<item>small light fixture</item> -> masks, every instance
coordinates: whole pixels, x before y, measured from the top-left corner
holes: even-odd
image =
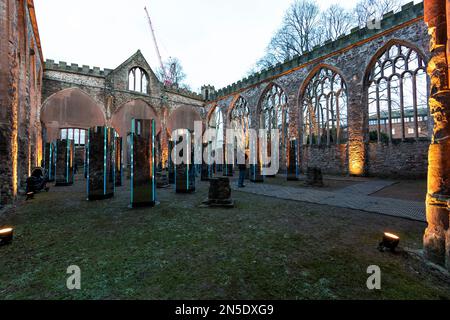
[[[27,192],[26,195],[26,201],[30,200],[34,198],[34,192]]]
[[[396,235],[391,233],[385,232],[383,236],[383,238],[378,247],[378,249],[381,251],[385,251],[383,250],[388,249],[394,252],[397,247],[398,247],[400,240],[400,238]]]
[[[10,227],[6,228],[0,229],[0,245],[6,245],[11,243],[13,239],[13,235],[14,229]]]

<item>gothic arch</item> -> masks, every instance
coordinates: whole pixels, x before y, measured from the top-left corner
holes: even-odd
[[[287,92],[284,87],[276,82],[270,82],[264,89],[261,93],[258,100],[256,111],[257,118],[258,118],[261,112],[262,105],[267,93],[275,86],[281,89],[282,92],[286,94],[287,102],[288,107],[289,105],[289,100],[287,96]]]
[[[159,117],[155,109],[145,101],[141,99],[133,99],[121,105],[114,113],[111,119],[111,124],[116,130],[121,137],[126,137],[131,130],[131,123],[132,119],[154,119],[155,121],[156,127],[155,131],[157,135],[161,129],[161,122]]]
[[[233,100],[228,110],[227,121],[226,127],[235,130],[237,137],[235,140],[236,145],[243,149],[248,149],[250,146],[250,130],[252,127],[252,118],[250,109],[248,101],[241,95],[236,95]]]
[[[304,93],[310,81],[317,73],[319,71],[324,68],[332,71],[340,75],[345,82],[346,83],[348,83],[348,80],[341,71],[340,69],[331,65],[323,63],[321,63],[317,65],[308,73],[308,75],[303,81],[298,92],[297,101],[297,105],[300,106],[302,102],[303,96]]]
[[[227,111],[227,118],[226,116],[227,122],[227,127],[229,127],[231,122],[233,112],[235,111],[236,107],[244,107],[248,109],[248,116],[251,123],[251,111],[249,105],[248,100],[243,97],[242,95],[238,94],[233,99]]]
[[[392,39],[379,49],[371,59],[365,72],[363,90],[363,99],[368,121],[365,123],[369,133],[369,141],[390,142],[395,139],[417,138],[427,138],[429,134],[429,120],[427,78],[426,68],[428,60],[421,50],[412,44],[402,40]]]
[[[196,121],[201,121],[203,124],[202,118],[200,114],[194,107],[186,105],[181,105],[174,110],[170,115],[167,124],[167,128],[171,134],[174,130],[181,129],[188,129],[194,132],[194,125]]]
[[[399,45],[407,47],[417,52],[420,57],[425,63],[426,66],[428,63],[428,59],[426,55],[422,51],[419,47],[407,41],[402,40],[398,39],[392,39],[387,42],[380,48],[376,52],[369,61],[365,71],[364,78],[364,86],[366,87],[368,83],[371,71],[379,58],[391,47],[394,45]]]
[[[104,108],[97,103],[94,99],[85,92],[78,88],[67,88],[53,94],[44,101],[40,113],[40,121],[44,124],[46,129],[47,141],[51,141],[59,138],[59,128],[78,128],[87,129],[94,126],[102,126],[106,124],[106,117]]]
[[[348,112],[347,81],[339,69],[335,67],[325,64],[319,64],[311,71],[304,81],[299,92],[298,106],[300,111],[299,114],[299,124],[300,140],[301,144],[326,144],[346,142],[348,133]],[[325,137],[326,141],[322,141]],[[306,107],[305,103],[309,104]]]

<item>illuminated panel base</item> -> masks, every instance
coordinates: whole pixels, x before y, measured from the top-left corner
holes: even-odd
[[[114,196],[115,170],[114,162],[115,164],[114,151],[115,147],[114,142],[114,129],[105,127],[94,127],[89,129],[88,136],[87,161],[87,196],[88,200],[100,200],[110,198]]]
[[[174,147],[174,143],[173,141],[169,141],[168,144],[168,176],[169,184],[175,184],[175,167],[172,158],[172,152]]]
[[[47,181],[50,182],[54,182],[55,180],[55,171],[54,173],[55,167],[55,160],[56,156],[55,151],[55,144],[53,143],[45,143],[44,152],[44,167],[46,171],[47,175]]]
[[[287,180],[290,181],[298,181],[298,176],[299,174],[298,169],[298,165],[297,144],[297,140],[293,140],[289,142],[289,147],[287,151]]]
[[[261,174],[261,170],[259,165],[250,165],[250,181],[253,182],[257,183],[264,182],[264,178]]]
[[[74,144],[73,140],[64,139],[66,140],[56,140],[56,148],[55,171],[55,186],[69,186],[73,185],[74,179],[73,169],[74,153]]]
[[[132,119],[132,126],[131,155],[131,200],[130,207],[134,208],[147,207],[151,207],[157,205],[156,196],[155,158],[155,120],[142,120]]]
[[[194,161],[194,150],[191,143],[191,150],[189,150],[188,160],[190,157],[190,164],[184,164],[186,163],[175,165],[175,187],[176,193],[191,193],[195,192],[195,165],[193,165]],[[188,130],[185,135],[182,139],[191,139],[192,135]],[[177,154],[177,145],[175,145],[175,154]]]
[[[115,140],[115,186],[118,187],[122,186],[123,182],[122,183],[123,177],[123,156],[122,158],[123,150],[123,141],[121,137],[116,137]]]
[[[228,165],[224,165],[223,177],[224,176],[229,177],[233,177],[234,175],[233,169],[233,165],[227,164]]]

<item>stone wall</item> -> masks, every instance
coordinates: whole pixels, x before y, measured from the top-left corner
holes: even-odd
[[[348,139],[346,164],[344,168],[340,156],[336,156],[338,147],[328,149],[323,147],[304,147],[308,152],[299,152],[300,156],[299,163],[308,163],[312,166],[326,167],[326,171],[342,174],[362,175],[367,174],[367,162],[373,149],[368,147],[369,136],[368,119],[367,86],[366,82],[375,58],[391,44],[398,43],[412,47],[421,54],[427,63],[429,56],[429,38],[426,26],[423,21],[423,3],[416,4],[410,3],[402,7],[402,12],[386,14],[381,22],[381,29],[357,28],[353,29],[350,33],[339,38],[335,41],[328,41],[324,45],[284,63],[262,71],[217,91],[212,100],[207,103],[208,114],[212,114],[214,108],[221,108],[226,118],[225,123],[229,123],[227,116],[234,103],[240,95],[246,99],[251,112],[252,128],[261,128],[259,112],[263,96],[273,84],[279,85],[288,97],[288,107],[292,115],[290,120],[295,122],[295,126],[299,128],[301,115],[300,108],[303,92],[312,76],[323,67],[330,69],[341,75],[346,84],[348,100],[347,106],[348,122]],[[399,147],[399,144],[392,144],[391,149],[400,148],[407,158],[414,157],[414,149]],[[426,162],[415,162],[414,174],[426,171]],[[396,168],[395,173],[409,175],[408,170]],[[372,166],[371,174],[376,175],[384,171]],[[302,154],[308,158],[302,159]]]
[[[42,146],[40,118],[41,91],[43,67],[43,60],[33,1],[29,0],[0,0],[0,7],[0,186],[0,205],[11,203],[17,195],[19,190],[23,188],[26,178],[32,168],[40,164],[42,153]]]
[[[321,167],[323,174],[327,174],[344,175],[348,174],[348,153],[347,144],[338,144],[340,145],[322,146],[303,146],[301,149],[301,158],[302,160],[300,164],[301,170],[306,173],[308,167]]]
[[[429,141],[417,141],[413,139],[390,144],[378,143],[368,143],[368,157],[366,161],[367,168],[367,174],[371,176],[388,177],[424,178],[427,176]]]

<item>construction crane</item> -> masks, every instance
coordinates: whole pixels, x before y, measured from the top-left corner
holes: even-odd
[[[156,38],[152,22],[150,16],[146,7],[144,7],[148,20],[148,21],[152,35],[153,40],[156,51],[160,63],[161,71],[162,69],[164,80],[163,78],[164,85],[169,86],[173,85],[172,84],[172,80],[170,76],[167,72],[163,62],[161,56],[158,44]]]

